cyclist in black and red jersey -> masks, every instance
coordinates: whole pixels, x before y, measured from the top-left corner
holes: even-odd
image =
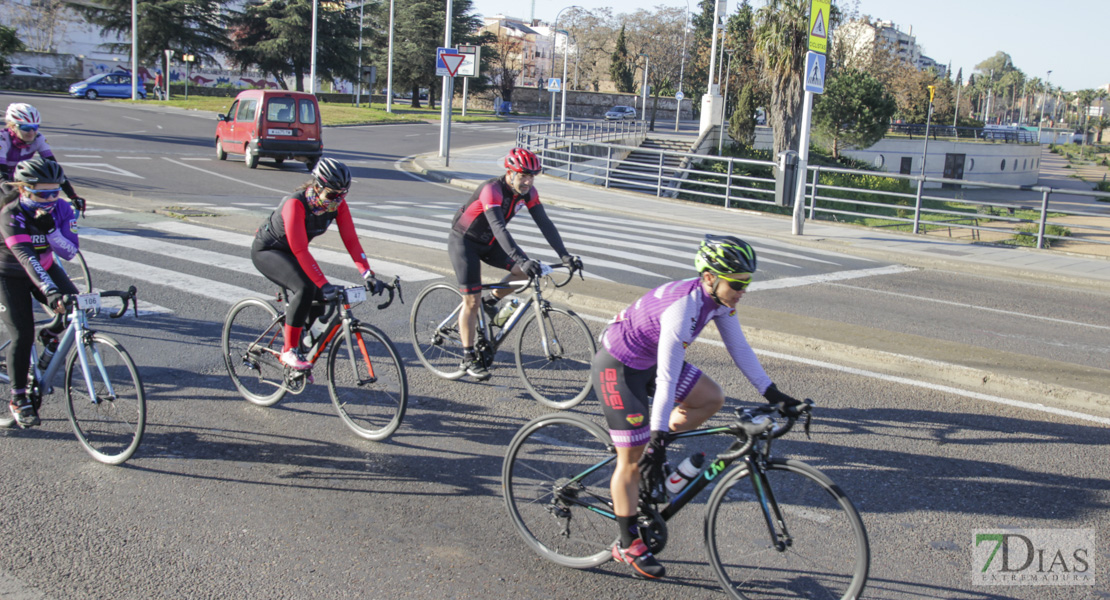
[[[301,356],[299,346],[302,330],[309,319],[313,301],[332,300],[341,288],[330,283],[307,248],[311,240],[323,234],[334,220],[347,250],[374,295],[382,293],[386,284],[376,279],[359,241],[348,206],[344,200],[351,184],[351,172],[342,162],[329,158],[322,158],[315,167],[312,180],[286,198],[258,229],[251,250],[252,261],[258,270],[269,279],[289,291],[283,349],[280,359],[284,365],[297,370],[308,370],[312,365]]]
[[[504,159],[506,174],[483,183],[454,215],[448,249],[464,301],[460,317],[460,337],[465,350],[461,367],[480,382],[489,379],[491,374],[476,357],[474,343],[481,288],[481,262],[509,271],[517,277],[534,277],[541,273],[540,263],[528,257],[508,232],[507,223],[522,209],[527,209],[548,243],[567,267],[581,268],[581,260],[568,253],[555,226],[547,215],[533,184],[535,175],[539,174],[542,168],[538,157],[527,149],[513,148]],[[511,291],[507,289],[495,291],[491,297],[482,301],[483,307],[491,316],[496,314],[498,301]]]

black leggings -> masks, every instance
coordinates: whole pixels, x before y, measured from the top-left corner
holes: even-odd
[[[310,317],[316,318],[324,312],[323,306],[312,312],[312,301],[323,301],[322,293],[300,266],[296,258],[291,252],[274,249],[262,249],[252,245],[251,258],[256,268],[271,281],[289,290],[288,304],[286,310],[286,325],[297,328],[303,328]]]
[[[12,390],[24,390],[27,386],[31,348],[34,342],[34,307],[31,297],[46,305],[46,297],[27,276],[0,276],[0,319],[7,329],[11,338],[6,357]],[[69,279],[63,268],[56,262],[46,271],[62,294],[77,294],[78,291]],[[49,329],[57,333],[63,332],[65,325],[64,319],[56,319]],[[48,314],[54,314],[51,309]]]

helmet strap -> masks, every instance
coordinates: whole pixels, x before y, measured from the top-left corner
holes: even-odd
[[[717,291],[719,285],[721,281],[720,277],[713,273],[714,281],[711,286],[709,294],[711,298],[715,301],[718,306],[724,306],[724,304],[718,296]],[[711,272],[707,270],[706,272]]]

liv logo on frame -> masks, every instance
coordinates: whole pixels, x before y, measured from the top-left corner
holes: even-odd
[[[1094,585],[1096,570],[1096,538],[1094,529],[1009,529],[1005,530],[974,530],[971,549],[972,561],[972,583],[976,585],[995,586]]]

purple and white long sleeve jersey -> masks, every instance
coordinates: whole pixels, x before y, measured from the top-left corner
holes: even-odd
[[[733,361],[761,395],[773,383],[763,369],[748,342],[737,319],[735,310],[718,304],[702,287],[700,278],[667,283],[647,293],[634,304],[617,315],[604,332],[602,342],[612,356],[627,366],[636,369],[647,369],[657,364],[655,395],[652,400],[651,431],[666,431],[675,401],[675,392],[685,359],[685,350],[697,337],[710,320],[714,321]]]

